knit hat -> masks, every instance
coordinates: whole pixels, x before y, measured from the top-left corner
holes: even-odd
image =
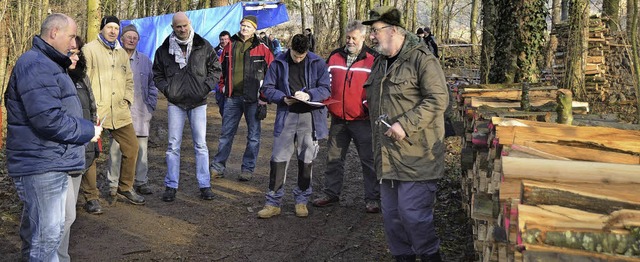
[[[136,27],[132,24],[130,24],[126,26],[122,29],[122,31],[121,35],[123,35],[127,32],[131,31],[135,32],[139,37],[139,34]]]
[[[243,18],[240,23],[245,22],[245,21],[250,22],[253,26],[253,27],[257,29],[257,17],[252,15],[248,15]]]
[[[115,23],[119,25],[120,21],[119,20],[116,16],[106,16],[102,18],[100,26],[100,30],[102,30],[105,26],[106,24],[111,23]]]
[[[423,29],[422,28],[418,28],[416,33],[417,35],[422,34],[424,34],[425,33]]]
[[[404,25],[402,21],[401,12],[393,6],[379,6],[374,9],[369,11],[369,20],[362,22],[363,25],[371,25],[378,21],[386,23],[390,25],[398,26],[404,28]]]

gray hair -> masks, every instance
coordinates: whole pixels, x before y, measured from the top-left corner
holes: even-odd
[[[362,24],[362,22],[358,20],[354,20],[354,21],[349,22],[346,27],[345,32],[348,33],[357,30],[364,36],[367,34],[366,26]]]
[[[56,29],[66,28],[69,24],[69,22],[70,18],[66,15],[59,13],[54,13],[46,17],[41,26],[40,33],[41,36],[48,34],[51,30]]]
[[[399,26],[394,26],[398,32],[401,36],[407,36],[405,35],[410,34],[407,30]]]

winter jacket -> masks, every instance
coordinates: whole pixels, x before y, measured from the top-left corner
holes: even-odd
[[[274,59],[273,55],[269,49],[260,39],[257,35],[254,35],[252,45],[244,54],[244,63],[243,95],[245,102],[257,102],[259,89],[269,66]],[[233,85],[232,77],[234,69],[233,60],[234,48],[238,47],[237,42],[241,40],[237,34],[231,37],[231,42],[225,46],[221,57],[222,71],[222,76],[219,85],[220,90],[227,97],[231,97],[233,93]]]
[[[427,46],[428,48],[436,58],[439,58],[438,46],[433,35],[431,34],[428,35],[424,37],[424,42]]]
[[[153,112],[156,108],[158,91],[153,80],[152,63],[146,55],[135,50],[130,58],[130,62],[133,74],[134,84],[134,102],[130,109],[131,111],[133,126],[137,136],[149,136],[150,121],[152,117]]]
[[[177,62],[176,64],[174,55],[169,54],[169,40],[170,36],[166,38],[162,45],[156,50],[153,68],[154,78],[155,84],[159,91],[163,93],[171,103],[183,109],[188,110],[206,104],[207,95],[214,89],[215,85],[219,80],[221,72],[220,64],[214,49],[208,41],[197,34],[194,34],[191,52],[188,59],[187,65],[182,70]]]
[[[284,126],[284,122],[289,112],[289,107],[284,101],[285,96],[292,96],[289,86],[289,66],[287,62],[287,57],[290,56],[290,51],[279,54],[268,70],[263,85],[262,90],[268,102],[277,103],[277,111],[274,126],[274,136],[278,137],[282,131]],[[310,101],[321,102],[329,98],[331,90],[330,87],[330,79],[326,64],[322,58],[309,51],[305,60],[305,74],[306,88],[304,91],[310,95]],[[327,116],[327,110],[325,106],[318,107],[311,111],[314,127],[315,139],[322,139],[328,137]]]
[[[83,118],[93,122],[93,123],[97,123],[97,109],[89,80],[86,74],[82,79],[78,80],[75,84],[77,95],[81,105]],[[90,167],[93,162],[99,155],[100,151],[96,142],[90,142],[85,145],[85,165],[84,172]]]
[[[351,66],[347,67],[347,54],[342,47],[335,50],[331,53],[327,61],[328,68],[331,78],[331,98],[340,102],[334,103],[327,106],[329,111],[333,116],[341,119],[350,121],[355,120],[364,120],[369,118],[368,112],[363,104],[366,99],[366,93],[363,86],[371,71],[371,67],[377,53],[363,45],[363,47],[358,56]]]
[[[71,79],[66,72],[67,67],[71,64],[71,60],[48,44],[38,36],[33,39],[32,48],[21,56],[17,61],[11,74],[5,95],[7,114],[6,161],[9,175],[13,177],[42,174],[54,171],[59,172],[80,173],[85,167],[84,144],[92,139],[95,133],[94,124],[82,118],[82,109],[76,93],[76,89]]]
[[[370,113],[372,117],[373,142],[374,150],[374,162],[379,179],[388,179],[404,181],[420,181],[437,179],[444,175],[444,113],[449,101],[445,77],[438,61],[416,35],[407,34],[402,47],[395,62],[387,69],[387,59],[383,55],[376,58],[370,76],[365,84]],[[396,141],[384,135],[389,127],[375,123],[373,119],[383,114],[388,114],[388,124],[399,123],[414,144],[410,145],[405,141]]]
[[[87,71],[96,101],[98,112],[98,116],[101,120],[105,115],[107,117],[103,125],[104,129],[118,129],[132,123],[130,108],[134,101],[133,92],[134,92],[133,77],[127,53],[116,41],[116,47],[112,49],[106,45],[103,41],[99,38],[83,46],[82,50],[87,62]]]

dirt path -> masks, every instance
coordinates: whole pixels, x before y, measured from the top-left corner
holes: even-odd
[[[104,215],[89,215],[79,208],[77,219],[72,228],[70,254],[76,261],[149,261],[170,260],[193,261],[391,261],[382,232],[382,218],[380,214],[365,214],[360,167],[354,148],[350,151],[346,168],[346,182],[340,205],[327,208],[315,208],[309,205],[310,215],[307,219],[294,216],[291,191],[296,181],[296,161],[291,161],[282,215],[266,220],[256,219],[257,213],[264,204],[264,192],[268,184],[269,160],[273,141],[272,128],[275,112],[272,104],[267,119],[263,121],[261,150],[254,179],[245,183],[237,182],[236,177],[240,172],[241,159],[246,141],[246,126],[243,121],[236,136],[225,179],[211,179],[217,199],[210,201],[200,200],[195,175],[193,146],[189,128],[186,124],[182,146],[181,179],[176,201],[167,204],[160,199],[164,188],[163,181],[166,170],[165,157],[167,128],[166,100],[161,98],[154,116],[149,144],[150,182],[155,193],[147,197],[147,204],[139,207],[120,202],[111,207],[103,200]],[[15,191],[4,173],[0,178],[0,209],[2,216],[0,227],[0,260],[16,261],[18,257],[20,244],[18,232],[20,206],[16,202]],[[450,261],[466,261],[469,236],[465,220],[456,221],[438,217],[444,251]],[[217,150],[221,120],[216,103],[210,101],[207,136],[211,159]],[[316,194],[321,190],[326,154],[326,141],[322,141],[320,154],[314,168],[313,187]],[[442,212],[447,216],[459,216],[459,202],[449,201],[449,193],[445,192],[438,197],[442,208],[453,211]],[[104,183],[106,177],[106,166],[104,161],[99,164],[99,183],[104,194],[109,189]],[[454,188],[456,178],[450,182]]]

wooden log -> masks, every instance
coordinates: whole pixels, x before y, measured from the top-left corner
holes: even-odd
[[[578,209],[596,213],[609,214],[620,209],[633,209],[640,210],[640,197],[637,196],[637,191],[638,185],[630,184],[599,184],[577,183],[573,184],[563,183],[545,183],[523,179],[520,199],[523,204],[532,205],[555,205]]]
[[[558,89],[557,94],[556,100],[557,106],[556,110],[557,116],[557,123],[567,125],[571,125],[573,120],[572,107],[572,92],[567,89]]]
[[[504,156],[502,158],[502,170],[504,178],[529,179],[539,181],[591,183],[614,183],[640,184],[640,165],[633,165],[578,161],[570,161],[539,159],[527,159]]]
[[[523,261],[528,262],[538,262],[561,261],[573,261],[606,262],[630,262],[634,261],[636,262],[640,261],[638,258],[629,257],[584,251],[565,248],[553,247],[542,245],[532,245],[529,244],[525,245],[526,250],[523,253]]]
[[[544,153],[538,155],[545,159],[570,160],[574,160],[598,162],[608,163],[629,164],[640,164],[640,156],[631,154],[609,151],[598,149],[594,149],[582,146],[567,145],[552,143],[539,143],[530,141],[526,141],[523,145],[511,145],[512,150],[515,146],[516,150],[520,150],[523,148],[539,151]]]
[[[636,153],[640,153],[640,131],[630,130],[624,130],[602,127],[578,127],[562,125],[554,127],[535,127],[507,126],[496,126],[496,136],[501,144],[505,145],[514,144],[523,144],[527,141],[540,142],[565,143],[577,143],[605,149],[616,150],[620,152]]]

